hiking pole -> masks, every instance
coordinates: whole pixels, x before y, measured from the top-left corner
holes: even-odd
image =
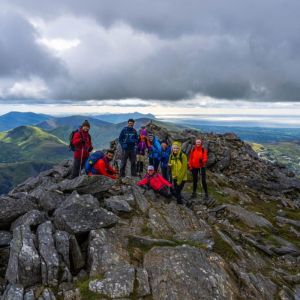
[[[79,177],[81,174],[82,167],[83,153],[83,148],[82,146],[81,153],[81,157],[80,164]]]

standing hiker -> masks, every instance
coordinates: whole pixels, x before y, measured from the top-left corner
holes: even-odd
[[[161,165],[161,169],[162,175],[166,180],[170,181],[170,176],[169,167],[168,165],[169,159],[171,152],[171,148],[168,144],[167,141],[162,141],[161,144],[161,150],[162,148],[161,155],[161,160],[160,158]]]
[[[119,138],[119,142],[122,148],[121,166],[120,169],[120,177],[125,177],[125,172],[127,160],[129,158],[131,165],[131,176],[136,176],[136,149],[138,142],[138,136],[137,132],[133,127],[135,122],[133,119],[129,119],[128,122],[128,126],[124,127],[121,132]]]
[[[70,143],[70,148],[74,151],[73,158],[74,156],[71,178],[74,178],[80,175],[80,173],[85,164],[86,159],[89,157],[89,154],[93,149],[91,138],[90,133],[89,135],[90,125],[89,123],[86,119],[82,124],[80,128],[72,133],[72,137]]]
[[[140,176],[143,172],[145,159],[145,152],[147,148],[147,131],[145,127],[146,126],[142,126],[139,132],[139,140],[137,148],[137,172]]]
[[[154,167],[155,172],[157,172],[159,165],[161,157],[161,147],[160,143],[158,139],[153,133],[149,133],[147,139],[147,147],[148,151],[149,165],[153,165]]]
[[[174,142],[173,141],[171,154],[169,160],[169,164],[168,164],[171,170],[172,182],[173,182],[174,188],[173,193],[177,200],[178,205],[179,204],[183,204],[181,192],[187,179],[187,158],[186,154],[182,152],[181,147],[181,143],[179,142]]]
[[[205,193],[205,199],[208,199],[208,192],[206,180],[206,166],[208,158],[208,150],[204,148],[201,139],[196,139],[195,144],[190,153],[189,164],[189,168],[192,174],[193,178],[193,192],[191,196],[191,198],[196,198],[196,194],[198,181],[198,175],[201,171],[201,176],[202,186]]]

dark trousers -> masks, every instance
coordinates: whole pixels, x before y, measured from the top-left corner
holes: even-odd
[[[204,167],[200,168],[202,169],[198,168],[194,168],[192,169],[193,183],[193,192],[196,193],[198,182],[198,175],[200,172],[201,170],[201,176],[202,186],[206,196],[207,194],[208,196],[208,192],[206,180],[206,168]]]
[[[133,148],[133,150],[122,150],[122,154],[120,172],[120,176],[123,177],[125,176],[125,172],[127,160],[129,158],[131,165],[131,176],[135,176],[137,175],[136,170],[136,152]]]
[[[168,182],[170,180],[169,171],[168,167],[165,168],[161,167],[161,170],[163,178],[165,178]]]
[[[149,156],[149,165],[153,165],[154,167],[155,172],[157,172],[159,166],[160,160],[156,158],[150,158]]]
[[[182,197],[181,193],[185,183],[185,181],[182,181],[181,184],[178,185],[177,182],[177,180],[173,180],[173,184],[174,188],[173,190],[173,194],[176,198],[177,199],[177,203],[182,204]]]
[[[167,198],[170,198],[172,195],[169,190],[170,189],[166,186],[165,186],[157,192],[159,193],[159,194]]]
[[[80,176],[80,170],[84,169],[86,160],[88,158],[82,159],[82,163],[80,167],[80,165],[81,159],[75,159],[74,157],[73,161],[73,165],[72,169],[71,176],[72,179],[76,177]]]

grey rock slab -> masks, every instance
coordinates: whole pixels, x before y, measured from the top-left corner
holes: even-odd
[[[108,177],[100,175],[98,176],[91,176],[84,175],[71,179],[66,179],[58,184],[55,188],[64,192],[70,192],[76,190],[78,193],[83,194],[97,194],[108,191],[115,183],[115,180],[112,179]]]
[[[180,232],[173,236],[173,239],[183,242],[190,242],[196,244],[201,244],[206,247],[206,248],[211,250],[213,248],[214,242],[212,238],[211,233],[210,231],[204,231],[198,230],[200,231],[190,232]]]
[[[66,232],[57,230],[54,235],[55,245],[56,248],[58,253],[61,257],[61,259],[66,265],[70,270],[70,235]]]
[[[158,239],[152,238],[148,236],[142,236],[134,235],[130,235],[129,238],[133,243],[143,247],[152,247],[156,245],[157,246],[172,246],[176,245],[176,243],[172,241],[164,239]]]
[[[135,271],[134,267],[130,266],[131,265],[124,263],[126,264],[121,264],[114,267],[105,273],[105,278],[102,280],[94,280],[90,281],[89,286],[89,290],[106,296],[112,298],[112,299],[124,297],[128,297],[132,294],[134,286],[135,275]]]
[[[37,226],[38,225],[46,221],[46,214],[38,210],[32,210],[23,215],[14,221],[11,226],[11,230],[13,230],[17,227],[21,225]]]
[[[8,285],[4,293],[1,298],[1,300],[23,300],[24,291],[24,287],[22,285],[18,284],[12,284]]]
[[[29,290],[27,290],[24,295],[24,300],[34,300],[36,299],[34,293],[35,292],[31,289]]]
[[[117,235],[105,229],[98,229],[90,232],[89,240],[88,253],[88,268],[90,276],[95,276],[102,275],[113,267],[124,263],[124,262],[128,263],[130,259],[128,251],[124,248],[122,242]]]
[[[132,211],[133,210],[126,200],[122,199],[119,199],[121,198],[117,196],[113,196],[104,200],[104,202],[105,208],[106,208],[114,213],[118,214],[119,213],[128,213]]]
[[[10,245],[10,241],[12,240],[12,233],[8,231],[6,231],[0,230],[0,247],[5,247]]]
[[[41,256],[41,260],[42,280],[43,284],[54,286],[58,284],[59,260],[59,256],[56,249],[54,244],[54,240],[53,236],[54,230],[52,223],[48,221],[38,226],[37,233],[39,247],[39,251]]]
[[[70,239],[70,256],[72,264],[74,270],[78,271],[84,267],[85,263],[84,257],[83,256],[79,245],[75,236],[71,234]]]
[[[230,212],[232,214],[237,217],[243,222],[250,227],[254,228],[255,227],[264,227],[273,228],[272,223],[263,217],[249,211],[239,206],[233,205],[228,204],[225,209]]]
[[[58,207],[65,199],[66,197],[61,193],[63,192],[55,191],[49,191],[43,188],[39,187],[35,188],[30,194],[32,196],[36,198],[40,207],[45,211],[52,211]]]
[[[143,297],[151,294],[151,292],[148,277],[148,272],[143,268],[137,268],[136,271],[136,279],[138,283],[137,296],[139,297]]]
[[[34,237],[28,225],[22,225],[13,230],[13,239],[11,243],[11,247],[9,261],[5,277],[10,283],[14,284],[19,283],[26,287],[42,282],[41,275],[41,261],[38,252],[35,247],[33,238]]]
[[[178,247],[156,247],[151,249],[144,257],[144,267],[147,271],[149,275],[150,284],[152,288],[152,294],[154,299],[172,299],[177,300],[187,299],[191,300],[208,299],[233,299],[237,297],[238,293],[238,288],[225,270],[225,261],[219,256],[201,249],[188,246],[180,246]]]
[[[143,190],[139,187],[138,186],[134,186],[132,189],[133,194],[138,207],[141,212],[146,213],[150,207],[150,205],[147,199],[144,195],[144,190]]]
[[[39,300],[56,300],[56,298],[53,292],[50,288],[45,288],[42,294],[38,299]]]
[[[114,214],[102,208],[100,208],[97,199],[90,195],[79,195],[76,193],[72,193],[72,195],[66,199],[64,203],[55,211],[54,216],[54,222],[57,228],[60,230],[66,231],[71,234],[79,234],[86,233],[92,230],[104,227],[108,227],[117,223],[118,217]]]
[[[37,207],[35,203],[25,198],[16,199],[11,197],[3,196],[4,197],[0,197],[0,228],[9,228],[11,223],[17,219],[20,216],[24,214],[29,211],[36,209]]]
[[[295,226],[299,228],[300,228],[300,221],[298,221],[282,217],[278,216],[275,217],[277,218],[275,218],[277,222],[284,224],[290,224]]]

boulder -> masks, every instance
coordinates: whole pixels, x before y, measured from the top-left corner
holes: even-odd
[[[4,196],[0,198],[0,229],[3,228],[9,228],[11,223],[17,219],[20,216],[24,214],[29,211],[36,209],[37,207],[35,203],[25,198],[19,198],[21,199]]]
[[[11,229],[12,231],[17,227],[21,225],[37,226],[38,225],[46,221],[46,214],[38,210],[33,210],[28,212],[14,221],[11,226]]]
[[[9,283],[15,284],[19,283],[26,287],[42,282],[41,273],[41,261],[38,252],[35,247],[34,242],[34,237],[28,225],[22,225],[13,230],[13,239],[11,245],[9,261],[5,276]]]
[[[148,275],[147,271],[143,268],[137,268],[136,271],[136,279],[138,284],[137,295],[139,297],[143,297],[151,294],[150,286],[149,284]]]
[[[115,182],[116,181],[108,177],[100,175],[98,176],[92,176],[82,175],[84,176],[80,176],[73,179],[66,179],[58,184],[57,186],[53,186],[52,189],[57,189],[64,192],[71,192],[75,190],[80,194],[93,194],[93,195],[105,192],[109,190],[114,184]]]
[[[64,262],[66,266],[70,269],[70,235],[66,232],[57,230],[54,235],[55,245],[55,249],[56,247],[57,251],[61,258],[60,260]]]
[[[106,208],[114,213],[118,214],[119,213],[128,213],[132,211],[132,209],[126,200],[122,199],[121,200],[119,196],[114,196],[104,200],[104,203]]]
[[[135,276],[135,269],[127,263],[123,263],[125,264],[120,264],[111,268],[110,270],[105,273],[103,280],[94,280],[90,281],[89,286],[89,290],[111,298],[113,299],[118,298],[125,297],[129,297],[133,292]]]
[[[226,265],[225,261],[219,256],[201,249],[188,246],[180,246],[176,247],[156,247],[151,249],[144,257],[144,267],[147,271],[149,275],[150,284],[152,288],[153,299],[170,299],[177,300],[187,299],[191,300],[208,299],[232,299],[237,298],[238,292],[238,288],[229,276],[225,269]]]
[[[48,221],[38,226],[37,233],[39,247],[39,251],[41,256],[41,260],[42,280],[43,284],[47,285],[54,286],[58,285],[59,261],[59,256],[56,249],[54,244],[53,231],[54,231],[52,223]]]
[[[24,287],[22,285],[18,284],[12,284],[8,285],[2,297],[1,296],[1,300],[23,300],[24,291]]]
[[[90,195],[80,195],[75,192],[73,192],[65,201],[54,213],[54,222],[57,228],[66,232],[77,235],[78,234],[87,233],[92,230],[113,225],[117,223],[118,217],[114,214],[102,208],[100,208],[97,199]]]

